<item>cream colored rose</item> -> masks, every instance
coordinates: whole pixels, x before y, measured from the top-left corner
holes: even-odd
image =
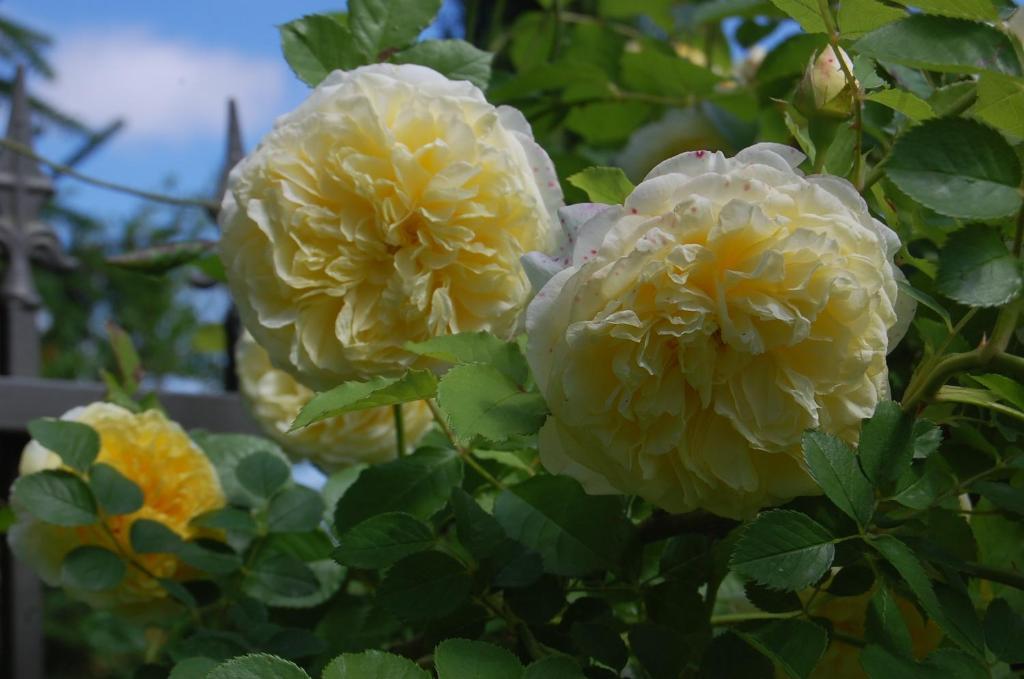
[[[528,361],[551,412],[538,441],[546,468],[578,477],[589,491],[635,493],[672,512],[701,508],[728,517],[748,517],[761,507],[819,491],[801,465],[800,438],[805,429],[820,428],[853,442],[860,423],[887,394],[886,351],[906,325],[896,328],[897,275],[891,259],[899,244],[894,233],[870,216],[864,203],[849,182],[830,176],[805,177],[794,169],[804,156],[789,147],[762,143],[731,157],[703,151],[683,154],[658,165],[620,206],[580,205],[562,210],[568,233],[564,249],[553,256],[531,255],[523,260],[536,283],[554,273],[527,310]]]
[[[183,538],[201,537],[201,531],[189,523],[200,514],[224,506],[225,498],[216,471],[208,458],[178,425],[156,410],[134,413],[114,404],[99,402],[70,410],[61,419],[86,423],[98,432],[101,444],[96,462],[110,465],[138,486],[143,494],[143,507],[129,514],[101,516],[101,523],[71,527],[48,524],[33,517],[30,507],[16,507],[18,519],[9,530],[8,539],[15,555],[29,564],[48,585],[61,586],[61,563],[69,552],[80,546],[95,545],[129,556],[146,570],[129,566],[120,584],[111,590],[92,592],[69,589],[71,594],[98,607],[145,608],[167,597],[167,592],[149,573],[158,578],[181,580],[196,576],[195,572],[175,555],[166,553],[137,554],[132,549],[129,532],[134,521],[141,518],[160,522]],[[33,440],[24,449],[19,467],[21,476],[62,467],[62,458]]]
[[[266,351],[246,334],[240,340],[236,348],[236,362],[240,389],[249,404],[251,411],[265,432],[293,456],[308,459],[327,471],[362,462],[376,463],[393,459],[396,453],[396,437],[392,407],[384,407],[352,412],[318,422],[293,432],[288,431],[302,407],[314,396],[314,392],[298,382],[289,374],[272,366]],[[425,402],[419,401],[403,405],[405,440],[411,449],[430,427],[432,416]]]
[[[242,321],[276,364],[318,390],[348,380],[395,374],[428,361],[404,350],[404,343],[462,331],[488,330],[504,338],[511,335],[528,300],[529,286],[518,260],[525,252],[550,248],[556,236],[561,193],[550,159],[533,140],[528,123],[516,109],[491,106],[472,83],[451,81],[422,66],[378,64],[329,75],[299,108],[280,119],[256,150],[232,171],[221,214],[221,255]]]

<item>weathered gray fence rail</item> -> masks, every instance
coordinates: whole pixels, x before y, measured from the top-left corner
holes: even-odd
[[[72,407],[100,399],[105,391],[101,384],[37,378],[40,368],[40,339],[36,319],[43,306],[32,276],[33,265],[63,270],[73,266],[52,229],[39,218],[42,207],[55,195],[52,178],[31,158],[7,148],[0,149],[0,252],[5,270],[0,289],[0,495],[6,499],[10,485],[17,476],[18,456],[28,439],[26,425],[32,418],[61,415]],[[4,540],[0,540],[0,677],[16,679],[41,679],[46,676],[41,584],[29,569],[13,560]],[[159,397],[171,417],[187,428],[202,428],[214,431],[256,431],[233,389],[235,384],[230,345],[236,334],[233,327],[228,328],[229,346],[224,393],[191,395],[163,393]],[[23,70],[19,67],[12,92],[6,139],[31,149],[32,131]],[[224,164],[215,196],[220,197],[228,170],[242,157],[242,145],[234,103],[229,103],[227,145]]]

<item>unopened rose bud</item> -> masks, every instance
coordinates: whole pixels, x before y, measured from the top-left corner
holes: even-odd
[[[798,109],[807,116],[821,115],[844,118],[851,114],[854,101],[854,89],[860,85],[854,79],[853,88],[848,81],[842,63],[852,72],[853,67],[848,55],[839,47],[839,57],[831,46],[827,46],[816,58],[812,57],[797,91],[795,102]]]
[[[1024,9],[1017,9],[1009,18],[1005,23],[1006,28],[1010,32],[1022,43],[1024,43]]]

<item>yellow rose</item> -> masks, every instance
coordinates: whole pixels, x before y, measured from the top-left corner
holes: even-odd
[[[451,81],[422,66],[378,64],[329,75],[297,110],[281,118],[257,149],[232,171],[221,214],[221,254],[242,321],[276,365],[318,390],[343,381],[395,374],[428,361],[405,350],[404,343],[462,331],[488,330],[504,338],[513,334],[529,294],[529,284],[518,262],[522,253],[552,247],[557,230],[557,208],[563,201],[551,160],[535,142],[524,116],[513,108],[491,106],[472,83]]]
[[[639,181],[655,166],[662,161],[686,151],[699,149],[728,150],[731,146],[714,121],[701,107],[695,106],[684,109],[672,109],[659,120],[639,128],[631,135],[626,145],[616,159],[616,163],[634,181]]]
[[[302,407],[314,396],[314,392],[302,385],[286,372],[273,368],[266,351],[247,334],[240,339],[236,349],[236,361],[240,389],[250,405],[251,411],[266,433],[292,455],[309,459],[327,471],[362,462],[378,463],[395,458],[396,442],[392,407],[384,407],[352,412],[318,422],[293,432],[288,431]],[[429,428],[432,421],[431,411],[423,401],[403,405],[403,421],[407,446],[413,447]]]
[[[110,465],[137,485],[143,493],[143,506],[132,514],[102,515],[100,524],[68,527],[45,523],[31,515],[30,508],[18,507],[18,519],[9,531],[8,539],[15,555],[29,564],[48,585],[61,586],[61,564],[66,554],[80,546],[95,545],[128,555],[155,577],[175,580],[186,579],[195,572],[173,554],[137,554],[131,549],[130,528],[138,518],[159,521],[186,540],[199,536],[201,532],[189,524],[199,514],[224,506],[225,500],[215,469],[207,457],[179,426],[156,410],[134,413],[111,403],[100,402],[68,411],[61,419],[81,422],[90,426],[99,434],[101,445],[96,462]],[[137,568],[129,566],[117,588],[97,593],[69,590],[75,596],[99,607],[143,605],[168,596],[160,584]],[[60,457],[33,440],[24,449],[19,468],[22,475],[63,467]]]
[[[553,273],[527,311],[528,361],[551,412],[538,438],[542,460],[549,471],[577,476],[589,491],[635,493],[673,513],[701,508],[728,517],[748,517],[761,507],[819,491],[801,464],[800,438],[805,429],[820,428],[854,442],[860,423],[888,393],[886,351],[907,324],[896,327],[897,274],[891,259],[899,244],[895,234],[869,215],[865,204],[848,181],[828,176],[805,177],[794,169],[804,156],[789,147],[761,143],[730,158],[704,150],[683,154],[658,165],[620,206],[579,205],[562,210],[569,245],[551,258],[533,254],[523,260],[536,284]]]

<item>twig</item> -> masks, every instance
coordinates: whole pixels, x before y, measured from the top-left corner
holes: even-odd
[[[425,400],[436,422],[454,449],[468,466],[475,470],[476,472],[498,490],[505,490],[504,484],[486,470],[473,456],[470,450],[459,444],[454,434],[448,424],[444,416],[431,398]]]

